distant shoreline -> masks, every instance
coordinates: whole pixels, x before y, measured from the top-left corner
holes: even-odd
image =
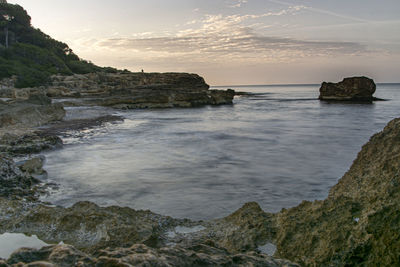
[[[260,84],[256,85],[210,85],[211,88],[217,88],[236,87],[276,87],[295,86],[300,86],[298,87],[305,86],[319,86],[322,84]],[[400,85],[400,82],[396,82],[394,83],[375,83],[378,85]]]

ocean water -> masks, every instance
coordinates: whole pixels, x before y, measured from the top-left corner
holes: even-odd
[[[94,114],[113,114],[125,116],[124,123],[110,124],[78,134],[74,133],[64,140],[66,144],[64,148],[46,153],[47,161],[45,167],[49,174],[49,181],[59,184],[59,188],[51,192],[43,199],[59,205],[69,206],[78,201],[88,200],[104,206],[113,205],[127,206],[137,209],[149,209],[154,212],[179,218],[210,219],[226,216],[250,201],[257,201],[265,211],[276,212],[283,208],[295,206],[303,200],[325,199],[329,190],[348,169],[363,145],[368,141],[371,135],[381,130],[392,119],[400,116],[400,84],[380,84],[375,96],[389,100],[370,104],[328,103],[317,100],[319,85],[245,86],[231,86],[235,90],[255,93],[249,96],[235,97],[234,105],[185,109],[165,109],[118,111],[99,107]],[[68,108],[68,118],[93,117],[93,112],[85,108]]]

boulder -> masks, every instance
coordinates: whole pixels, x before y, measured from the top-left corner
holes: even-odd
[[[49,103],[50,99],[44,96],[36,95],[31,97],[27,100],[2,103],[0,106],[0,128],[5,127],[17,125],[27,127],[34,127],[43,125],[52,122],[61,120],[65,115],[65,111],[62,105],[58,103],[54,104]]]
[[[32,186],[40,182],[38,180],[28,175],[24,175],[15,164],[13,160],[4,156],[0,156],[0,197],[4,197],[11,198],[19,197],[32,196],[33,195]]]
[[[47,178],[47,173],[43,168],[45,161],[45,156],[41,155],[36,157],[35,157],[19,162],[17,162],[17,165],[20,169],[22,171],[28,175],[30,175],[38,179],[43,179]]]
[[[9,133],[4,134],[0,139],[0,152],[2,152],[13,155],[23,155],[27,154],[38,153],[44,150],[52,149],[57,148],[62,146],[62,140],[57,136],[53,134],[47,134],[39,132],[35,132],[22,135],[17,135]]]
[[[363,101],[370,102],[374,100],[373,94],[375,93],[376,89],[376,85],[372,79],[365,77],[353,77],[349,78],[345,78],[342,82],[336,83],[331,83],[323,82],[320,89],[320,93],[319,100],[336,101]]]

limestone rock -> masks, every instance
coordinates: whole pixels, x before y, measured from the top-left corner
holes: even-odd
[[[181,73],[90,73],[85,75],[75,74],[70,76],[54,75],[48,85],[36,88],[12,88],[12,94],[9,93],[9,88],[4,90],[4,96],[8,96],[16,99],[30,99],[32,95],[46,95],[53,98],[72,98],[74,101],[65,102],[69,105],[86,105],[93,106],[97,105],[106,106],[122,109],[153,108],[192,107],[206,105],[212,105],[231,104],[234,97],[234,90],[229,90],[225,91],[221,90],[209,90],[209,85],[205,83],[204,79],[197,74]]]
[[[158,237],[159,233],[165,229],[177,225],[180,220],[176,220],[169,217],[158,215],[148,211],[136,211],[130,208],[112,207],[100,207],[93,203],[87,202],[79,202],[69,208],[57,207],[51,207],[38,203],[33,203],[28,208],[22,203],[14,202],[0,198],[0,208],[6,210],[7,214],[0,215],[0,229],[7,231],[8,230],[15,232],[35,234],[42,240],[50,244],[58,243],[62,241],[80,248],[84,248],[88,251],[94,251],[100,248],[124,246],[130,246],[136,243],[147,243],[155,245],[159,242]],[[9,206],[15,207],[12,210],[8,209]]]
[[[277,234],[278,256],[290,259],[304,265],[331,266],[398,266],[400,262],[400,139],[400,119],[395,119],[388,124],[383,131],[373,136],[368,143],[364,145],[350,169],[330,191],[329,197],[325,201],[305,202],[294,208],[282,211],[278,216],[278,230]]]
[[[210,90],[203,78],[195,74],[181,73],[121,73],[117,74],[95,73],[90,74],[67,76],[53,76],[51,85],[46,88],[47,95],[53,97],[80,97],[79,102],[83,105],[95,105],[108,106],[123,109],[151,108],[192,107],[204,105],[210,105],[231,104],[234,96],[234,91]]]
[[[45,161],[45,157],[41,155],[41,156],[34,157],[27,160],[25,160],[21,162],[17,162],[17,165],[20,169],[22,171],[29,175],[30,175],[38,179],[42,179],[47,178],[47,173],[43,168],[44,163]]]
[[[376,90],[376,86],[373,80],[366,77],[352,77],[350,78],[345,78],[342,82],[336,83],[329,83],[323,82],[320,89],[320,93],[319,100],[348,101],[369,101],[369,102],[374,100],[373,95]]]
[[[0,97],[5,98],[12,98],[13,96],[13,90],[15,86],[15,83],[17,79],[17,76],[11,76],[13,77],[1,79],[0,82]]]
[[[57,148],[62,146],[62,140],[58,136],[51,134],[46,134],[39,132],[26,133],[28,134],[19,135],[7,133],[3,135],[0,139],[0,152],[2,152],[13,155],[22,155],[36,153],[40,152],[44,150],[52,149]]]
[[[9,103],[4,103],[4,102],[0,104],[0,127],[6,127],[15,125],[19,125],[27,127],[31,127],[40,126],[46,124],[50,122],[61,120],[65,115],[65,110],[61,104],[49,104],[49,99],[45,97],[41,96],[33,96],[25,101],[16,101]]]
[[[24,175],[17,167],[12,159],[6,157],[0,156],[0,197],[4,197],[11,198],[22,196],[33,196],[32,186],[40,182],[38,180],[28,175],[28,176]]]

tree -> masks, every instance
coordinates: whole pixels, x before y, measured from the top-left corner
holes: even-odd
[[[5,21],[0,22],[0,24],[4,27],[5,41],[5,47],[8,48],[9,46],[9,26],[11,22],[14,18],[14,17],[7,14],[2,14],[2,18],[3,17]]]

